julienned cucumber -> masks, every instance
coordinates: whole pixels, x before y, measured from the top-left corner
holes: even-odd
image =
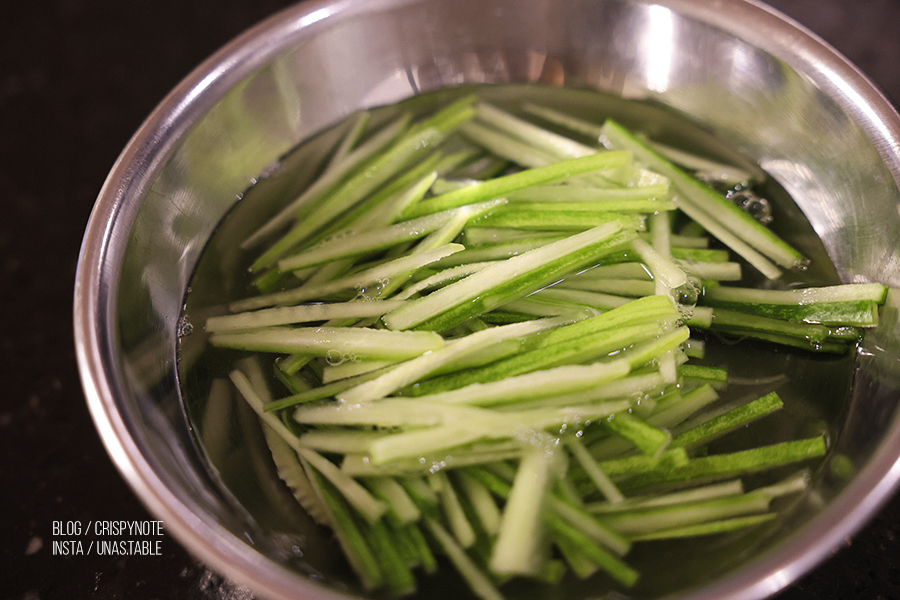
[[[783,495],[804,493],[809,477],[800,474],[776,485],[748,489],[741,476],[819,459],[828,451],[824,436],[718,450],[712,443],[781,409],[786,401],[772,388],[740,402],[718,400],[734,385],[725,369],[703,363],[705,331],[826,352],[851,352],[865,327],[874,327],[888,288],[876,283],[783,291],[758,290],[717,283],[738,281],[749,267],[774,280],[804,259],[798,251],[692,175],[690,169],[724,171],[741,180],[762,175],[655,144],[613,122],[591,123],[543,106],[500,107],[471,95],[419,120],[409,114],[370,129],[369,114],[356,115],[318,179],[244,243],[259,287],[268,291],[236,301],[206,322],[210,344],[252,356],[231,374],[234,384],[262,421],[280,475],[317,520],[330,526],[363,588],[403,596],[416,592],[416,580],[446,566],[456,569],[477,598],[500,600],[508,580],[520,577],[551,585],[569,574],[621,588],[640,585],[641,571],[627,559],[634,543],[720,534],[771,523]],[[267,361],[278,375],[270,382],[259,376]]]

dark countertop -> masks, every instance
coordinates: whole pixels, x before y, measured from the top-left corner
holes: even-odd
[[[76,368],[72,337],[71,300],[78,248],[91,207],[108,171],[133,132],[168,91],[196,65],[243,29],[288,4],[287,0],[36,0],[6,3],[0,18],[0,205],[3,211],[0,220],[0,361],[4,384],[0,409],[0,598],[21,600],[85,598],[173,599],[252,598],[199,565],[170,537],[161,537],[159,557],[54,556],[52,551],[53,521],[142,520],[150,518],[116,471],[101,445],[85,405]],[[900,13],[900,0],[778,0],[773,4],[829,41],[869,75],[896,105],[900,105],[900,38],[895,31]],[[898,494],[872,521],[828,561],[778,596],[786,600],[849,598],[900,599],[900,498]]]

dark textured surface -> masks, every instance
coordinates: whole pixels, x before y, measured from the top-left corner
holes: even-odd
[[[161,557],[53,556],[52,549],[54,521],[132,520],[150,518],[119,476],[100,443],[85,406],[75,365],[71,328],[71,296],[79,244],[91,207],[109,169],[133,132],[168,91],[197,64],[239,32],[288,3],[280,0],[128,0],[38,0],[5,3],[0,15],[0,303],[0,366],[3,384],[0,405],[0,599],[80,599],[250,598],[194,562],[170,537],[161,538]],[[826,39],[867,73],[897,105],[900,101],[900,37],[895,32],[900,15],[900,0],[780,0],[773,4]],[[785,600],[860,598],[900,600],[900,499],[898,495],[835,556],[779,596]]]

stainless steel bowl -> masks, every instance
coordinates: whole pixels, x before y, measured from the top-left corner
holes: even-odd
[[[652,100],[690,118],[765,168],[794,198],[821,239],[842,280],[900,283],[900,117],[867,79],[815,36],[763,5],[739,0],[383,0],[306,1],[254,27],[201,65],[166,98],[135,135],[115,165],[97,201],[84,239],[75,289],[75,326],[79,362],[89,407],[111,457],[140,498],[186,548],[211,567],[264,596],[274,598],[346,598],[354,589],[325,582],[340,578],[329,558],[314,551],[322,543],[297,514],[272,513],[280,491],[263,489],[248,503],[196,445],[194,426],[186,419],[177,379],[176,344],[187,325],[179,319],[187,287],[204,246],[221,218],[253,180],[292,146],[356,110],[463,83],[547,82],[596,89],[627,98]],[[820,506],[746,557],[743,564],[699,585],[673,591],[691,598],[760,598],[774,593],[817,564],[866,521],[896,488],[900,477],[900,369],[896,309],[889,308],[883,325],[867,339],[857,365],[856,384],[834,447],[857,467],[850,478],[820,476],[814,492]],[[275,516],[291,523],[293,534],[272,534]],[[229,452],[242,440],[226,438],[217,442]]]

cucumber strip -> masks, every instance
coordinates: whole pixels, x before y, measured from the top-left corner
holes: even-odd
[[[334,526],[331,520],[331,514],[321,501],[307,475],[295,450],[277,433],[267,423],[261,422],[266,443],[269,447],[279,478],[283,480],[299,503],[313,519],[317,523],[321,525]]]
[[[713,308],[712,329],[726,328],[730,331],[738,331],[755,332],[793,336],[806,340],[813,346],[818,343],[845,340],[854,341],[859,338],[859,331],[854,328],[835,328],[818,324],[774,319],[740,312],[722,308]]]
[[[209,339],[210,345],[262,352],[290,353],[301,352],[322,356],[340,357],[345,356],[362,359],[382,360],[411,358],[442,347],[445,341],[436,333],[424,331],[413,332],[341,327],[330,328],[322,327],[314,328],[310,327],[298,328],[273,327],[249,332],[212,334]]]
[[[384,576],[379,563],[360,528],[353,517],[353,511],[342,496],[326,478],[313,469],[310,478],[329,512],[331,521],[334,525],[333,531],[349,563],[358,576],[363,587],[370,591],[382,585],[384,581]]]
[[[682,314],[682,323],[696,328],[707,329],[711,327],[713,320],[713,311],[710,307],[681,305],[678,307]]]
[[[457,208],[398,223],[382,229],[331,237],[306,250],[278,261],[278,267],[282,272],[321,264],[331,261],[358,256],[370,252],[380,251],[402,243],[420,238],[434,231],[460,215],[472,218],[482,214],[506,202],[497,200]]]
[[[529,410],[535,408],[546,408],[588,404],[601,401],[609,401],[622,399],[631,401],[637,406],[646,401],[665,386],[665,382],[658,371],[647,373],[634,374],[615,381],[609,382],[599,387],[575,393],[545,397],[538,400],[516,403],[512,405],[494,407],[498,410]]]
[[[358,511],[369,523],[373,523],[381,518],[387,510],[387,506],[372,495],[369,491],[353,478],[348,476],[331,462],[313,450],[301,446],[297,451],[298,455],[306,461],[323,477],[328,480],[350,505]]]
[[[688,339],[690,333],[688,327],[679,327],[666,331],[660,332],[656,339],[637,343],[633,346],[628,348],[618,355],[619,359],[627,360],[633,370],[652,362],[666,352],[675,349]]]
[[[343,454],[350,453],[362,453],[367,451],[373,442],[391,433],[384,431],[360,430],[341,428],[326,429],[322,428],[309,430],[300,435],[300,445],[319,452]]]
[[[265,238],[306,212],[317,202],[340,183],[342,179],[398,138],[409,125],[410,115],[403,115],[386,126],[363,143],[338,164],[331,167],[292,202],[287,205],[276,215],[243,242],[242,248],[247,249],[255,246]]]
[[[460,206],[503,196],[517,190],[566,178],[579,174],[617,167],[631,162],[631,153],[607,151],[585,157],[561,161],[546,166],[529,169],[508,175],[495,178],[420,202],[412,208],[407,216],[411,218]]]
[[[691,338],[686,341],[683,346],[686,355],[691,358],[703,359],[705,356],[706,345],[704,340],[695,339]]]
[[[670,445],[672,441],[671,434],[642,421],[630,413],[616,413],[604,421],[605,426],[628,441],[644,454],[656,457]]]
[[[840,284],[842,285],[783,290],[776,290],[731,288],[722,286],[709,291],[704,297],[725,302],[735,302],[765,304],[801,305],[850,301],[870,300],[880,304],[884,302],[888,290],[887,286],[880,284]]]
[[[559,458],[551,443],[538,443],[524,454],[520,463],[501,518],[500,528],[493,548],[489,563],[490,570],[494,573],[506,575],[533,575],[539,573],[545,558],[542,552],[543,526],[542,515],[549,489],[559,468]]]
[[[399,361],[391,360],[373,361],[351,361],[342,362],[338,364],[328,364],[323,367],[321,379],[322,383],[326,384],[378,370],[397,364]]]
[[[627,555],[631,545],[628,539],[601,522],[582,507],[550,494],[548,501],[548,508],[564,521],[575,527],[588,538],[620,556]]]
[[[369,462],[375,467],[394,461],[405,459],[417,460],[421,455],[434,454],[487,439],[502,439],[508,437],[509,432],[499,431],[488,426],[478,426],[471,428],[456,424],[418,429],[410,429],[384,437],[373,442],[366,452]],[[481,421],[489,424],[496,421],[489,416]]]
[[[631,540],[635,542],[665,540],[711,535],[730,532],[759,525],[773,520],[777,517],[777,513],[765,513],[763,514],[731,518],[694,525],[658,531],[654,531],[631,536]]]
[[[635,230],[642,229],[642,218],[635,216],[627,216],[623,214],[602,209],[598,210],[542,210],[516,206],[511,210],[497,212],[471,224],[471,228],[484,227],[496,228],[501,227],[524,229],[550,230],[567,232],[572,231],[582,231],[608,223],[619,222],[626,228]]]
[[[826,445],[823,436],[779,443],[731,453],[694,458],[688,464],[665,471],[660,470],[636,475],[617,483],[625,492],[655,485],[683,484],[689,482],[696,484],[729,478],[749,473],[757,472],[822,456],[826,453]]]
[[[629,373],[630,367],[626,361],[616,360],[608,363],[596,363],[592,365],[569,365],[507,377],[501,380],[484,383],[475,383],[458,389],[417,397],[422,401],[479,406],[492,405],[514,402],[584,390],[624,377]]]
[[[683,364],[678,367],[678,373],[681,378],[710,384],[716,386],[723,386],[727,383],[728,377],[728,371],[724,368],[690,364]]]
[[[597,149],[585,145],[524,120],[485,102],[479,102],[476,106],[476,119],[480,120],[494,128],[517,138],[559,159],[583,157],[596,153]]]
[[[266,405],[265,410],[270,411],[280,410],[288,407],[333,397],[333,395],[369,379],[375,378],[388,368],[384,368],[372,371],[326,384],[285,397]]]
[[[570,552],[574,550],[584,555],[625,587],[631,587],[638,581],[639,573],[611,553],[602,548],[577,529],[560,518],[549,515],[544,519],[547,526],[554,536],[554,541],[562,550],[567,544]]]
[[[689,275],[706,280],[717,281],[739,281],[742,277],[741,264],[734,262],[708,262],[690,261],[677,259],[673,262]]]
[[[611,145],[631,151],[639,162],[643,162],[650,168],[668,178],[679,192],[680,206],[691,207],[688,214],[709,230],[701,220],[694,217],[696,213],[702,211],[733,234],[780,266],[786,268],[795,268],[805,260],[802,255],[749,215],[710,188],[687,174],[638,139],[632,134],[613,121],[609,120],[603,126],[604,135]]]
[[[746,185],[752,181],[762,181],[766,179],[765,173],[759,169],[748,170],[710,159],[666,145],[648,140],[646,143],[658,153],[670,161],[685,169],[696,172],[697,177],[704,180],[711,179],[730,186],[741,184]]]
[[[515,475],[515,470],[507,477],[503,477],[496,473],[494,469],[489,469],[484,466],[469,466],[461,469],[461,472],[475,479],[489,491],[493,495],[500,499],[505,501],[508,497],[511,487],[511,482]]]
[[[461,126],[461,132],[470,140],[497,156],[523,167],[535,168],[547,166],[557,161],[557,157],[523,141],[481,123],[471,121]]]
[[[577,277],[566,279],[556,285],[554,289],[577,290],[614,296],[617,300],[623,297],[636,298],[653,295],[655,291],[655,282],[638,279],[613,279],[581,278]],[[591,296],[584,296],[585,300]]]
[[[326,229],[319,236],[319,241],[332,237],[339,237],[361,231],[371,230],[386,226],[396,221],[409,206],[421,200],[430,189],[439,174],[432,168],[437,165],[441,158],[440,153],[434,153],[401,177],[393,184],[387,187],[384,192],[371,197],[340,220],[337,226]]]
[[[418,563],[428,575],[436,573],[438,565],[433,553],[419,526],[415,524],[411,524],[406,527],[406,532],[418,555]]]
[[[576,576],[581,579],[586,579],[594,575],[600,568],[597,563],[579,549],[577,545],[564,536],[557,534],[551,534],[553,537],[553,542],[559,551],[567,565]]]
[[[294,435],[276,415],[266,412],[264,408],[267,404],[255,389],[245,374],[239,370],[235,370],[230,373],[230,378],[247,403],[258,416],[263,423],[268,426],[278,435],[295,451],[299,452],[302,447],[297,436]]]
[[[393,260],[335,280],[313,286],[304,286],[280,292],[253,297],[231,303],[228,308],[234,312],[240,312],[279,305],[297,304],[305,301],[319,300],[332,294],[353,289],[361,290],[368,286],[374,285],[399,277],[404,277],[418,269],[462,250],[461,244],[448,244],[443,247]]]
[[[437,262],[433,267],[437,269],[444,269],[459,265],[477,263],[488,261],[498,261],[510,258],[549,244],[563,240],[570,236],[571,232],[566,233],[555,233],[551,236],[541,236],[526,238],[494,244],[489,244],[473,248],[467,248],[459,253],[459,256],[448,257]],[[479,228],[473,228],[473,232]]]
[[[783,407],[783,403],[776,393],[773,392],[698,425],[677,435],[672,441],[673,447],[691,447],[709,442],[722,436],[752,421],[763,417]]]
[[[670,429],[678,425],[703,408],[718,400],[718,395],[712,386],[708,384],[704,384],[699,387],[676,396],[670,401],[659,406],[648,418],[648,422],[660,428]]]
[[[636,239],[632,241],[632,246],[637,254],[649,268],[655,280],[661,282],[669,288],[677,288],[687,283],[687,277],[682,269],[671,260],[670,258],[654,249],[653,246],[640,239]]]
[[[437,493],[447,522],[454,537],[464,549],[474,546],[476,539],[475,531],[468,519],[454,487],[444,471],[439,471],[429,477],[429,481]]]
[[[516,339],[505,339],[478,350],[463,355],[457,358],[448,361],[431,372],[428,377],[479,367],[508,357],[522,351],[523,341]],[[566,320],[574,320],[567,317]]]
[[[451,174],[455,177],[466,177],[476,180],[487,180],[498,176],[510,170],[512,166],[509,161],[498,156],[495,156],[485,151],[481,147],[482,154],[481,158],[459,169]]]
[[[738,479],[730,481],[702,486],[686,490],[659,495],[629,498],[619,503],[603,502],[589,504],[585,507],[589,512],[599,514],[634,509],[687,503],[731,496],[741,495],[745,493],[743,483]]]
[[[655,200],[660,201],[669,197],[669,184],[656,184],[652,185],[617,188],[603,188],[581,185],[540,185],[517,191],[507,195],[508,199],[517,206],[520,202],[563,203],[595,203],[599,206],[613,205],[618,202],[627,201]]]
[[[435,490],[429,483],[424,476],[403,476],[394,478],[402,486],[408,495],[419,508],[424,516],[432,518],[439,518],[439,499]]]
[[[616,264],[600,265],[581,272],[571,277],[565,279],[566,282],[573,282],[581,280],[586,281],[617,279],[652,281],[652,276],[646,266],[639,262],[625,262]]]
[[[477,465],[489,464],[499,461],[521,459],[522,444],[505,442],[499,443],[481,444],[478,451],[461,451],[455,447],[452,456],[445,453],[421,455],[415,458],[404,458],[390,461],[377,465],[373,464],[367,454],[347,454],[341,464],[342,471],[351,476],[373,476],[386,475],[395,476],[433,473],[443,469],[454,469]]]
[[[709,245],[709,238],[702,235],[697,236],[693,235],[683,235],[671,233],[670,238],[673,251],[678,250],[706,249]],[[651,235],[642,232],[640,235],[645,240],[651,241]]]
[[[464,423],[457,420],[448,422],[441,426],[403,431],[375,439],[367,451],[372,464],[379,465],[392,460],[416,457],[423,453],[435,453],[482,440],[496,440],[513,439],[539,430],[579,424],[587,421],[605,418],[614,413],[629,409],[627,402],[610,402],[599,404],[558,408],[543,408],[524,411],[498,413],[486,410],[469,412]]]
[[[599,517],[601,521],[618,532],[627,536],[639,535],[655,531],[663,531],[723,519],[765,512],[769,510],[770,497],[763,493],[751,492],[738,496],[732,496],[681,504],[660,506],[606,514]]]
[[[519,242],[530,239],[539,240],[549,238],[559,238],[564,237],[564,233],[553,231],[545,231],[523,230],[512,228],[470,227],[465,230],[465,241],[468,248],[490,245],[508,242]]]
[[[382,321],[391,329],[408,329],[419,326],[465,303],[470,309],[454,314],[453,325],[475,314],[495,308],[503,302],[539,289],[560,275],[583,266],[623,243],[622,229],[620,223],[609,223],[589,230],[511,258],[501,264],[488,267],[461,280],[438,290],[427,296],[410,302],[402,308],[386,314]],[[486,301],[493,296],[494,302]]]
[[[401,364],[375,379],[366,382],[342,392],[337,395],[338,400],[355,403],[377,400],[432,373],[448,362],[502,341],[532,335],[564,324],[566,320],[557,318],[526,322],[487,329],[448,343],[444,347],[412,359]]]
[[[348,302],[306,305],[266,309],[258,311],[207,318],[205,329],[211,333],[267,327],[272,326],[321,321],[340,318],[355,318],[381,316],[401,306],[403,301],[354,301]]]
[[[539,117],[549,122],[563,127],[575,133],[598,140],[602,134],[602,126],[573,116],[567,113],[563,112],[534,103],[528,102],[522,105],[523,110],[531,114]]]
[[[401,554],[400,549],[403,545],[399,542],[397,534],[389,529],[383,520],[372,523],[364,524],[362,530],[379,564],[384,577],[384,583],[392,595],[396,597],[413,594],[417,589],[416,581],[408,562]]]
[[[289,376],[294,376],[315,357],[303,353],[299,353],[286,357],[279,357],[275,363],[277,370]]]
[[[432,187],[431,190],[434,195],[440,195],[464,187],[477,184],[478,180],[471,178],[454,179],[438,178]]]
[[[713,236],[730,248],[767,278],[773,280],[778,279],[782,273],[780,268],[758,251],[709,216],[704,211],[689,204],[681,203],[678,208],[687,215]]]
[[[732,328],[724,326],[720,326],[715,329],[717,333],[731,336],[741,339],[748,338],[781,345],[795,347],[803,350],[821,353],[842,354],[847,352],[852,343],[847,341],[817,342],[812,342],[804,338],[786,334],[770,333],[758,331],[752,331],[742,328]]]
[[[450,282],[455,281],[497,263],[497,261],[484,261],[480,262],[470,263],[444,269],[413,284],[393,296],[392,299],[397,300],[407,300],[420,293],[446,284]]]
[[[302,354],[296,354],[289,357],[276,359],[273,364],[273,370],[276,377],[286,387],[289,392],[293,394],[305,392],[309,390],[313,387],[307,379],[298,373],[313,357]]]
[[[689,462],[689,457],[683,448],[665,450],[659,456],[637,455],[599,461],[600,468],[613,480],[625,480],[630,477],[639,476],[661,472],[668,472],[674,468],[686,466]],[[592,455],[596,455],[591,448]]]
[[[541,290],[526,297],[507,303],[503,305],[503,313],[517,315],[521,317],[562,317],[576,321],[598,315],[597,306],[588,306],[563,299],[549,297],[545,294],[545,290]],[[495,316],[500,312],[496,310],[481,317],[490,318]],[[616,302],[616,306],[622,305]]]
[[[314,425],[371,426],[385,428],[400,427],[431,426],[445,424],[464,423],[468,420],[491,419],[491,414],[483,409],[461,405],[455,405],[433,402],[417,398],[391,397],[375,402],[354,405],[335,402],[297,407],[293,414],[294,420],[301,424]]]
[[[725,250],[702,248],[671,247],[671,252],[673,257],[684,261],[695,262],[702,262],[722,263],[730,261],[730,254]]]
[[[809,486],[810,474],[808,469],[803,469],[797,473],[781,481],[774,484],[756,489],[755,492],[765,494],[772,498],[776,498],[806,491]]]
[[[465,551],[439,523],[427,517],[424,522],[429,531],[443,552],[455,567],[462,577],[468,584],[472,592],[479,598],[483,600],[504,600],[503,596],[496,588],[491,580],[477,565]]]
[[[566,446],[575,458],[596,487],[611,504],[616,504],[623,501],[624,497],[609,477],[603,471],[578,438],[571,438],[566,441]]]
[[[744,313],[765,317],[799,322],[814,323],[832,326],[874,327],[878,325],[879,311],[879,304],[871,300],[845,301],[830,303],[826,302],[800,305],[766,304],[742,301],[738,302],[720,301],[704,297],[703,304],[717,308],[725,308]]]
[[[846,285],[792,290],[744,290],[718,286],[722,289],[708,289],[702,301],[710,306],[727,308],[760,316],[831,325],[848,325],[865,327],[878,325],[878,305],[883,302],[885,287],[879,284],[844,284]]]
[[[499,530],[501,518],[501,512],[487,487],[466,471],[460,470],[453,473],[454,477],[459,483],[459,487],[468,500],[478,518],[480,524],[490,536],[495,536]]]
[[[323,175],[327,174],[331,171],[341,168],[343,162],[360,140],[371,119],[371,113],[366,110],[361,110],[353,120],[332,155],[323,171]]]

